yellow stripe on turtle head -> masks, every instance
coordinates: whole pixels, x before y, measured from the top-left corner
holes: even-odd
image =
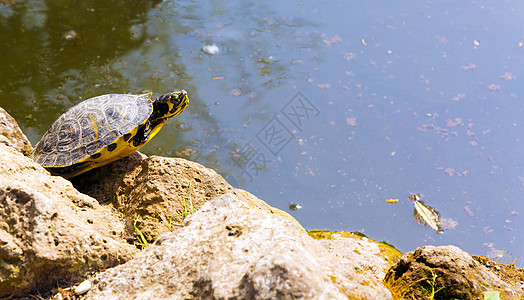
[[[181,113],[187,107],[189,103],[189,99],[185,90],[174,92],[162,95],[157,98],[153,103],[153,112],[150,119],[153,128],[155,128],[159,123],[163,123],[168,119]]]
[[[183,111],[185,110],[189,103],[189,99],[185,90],[180,90],[182,91],[176,92],[171,94],[167,103],[169,106],[169,111],[166,117],[169,118],[175,116],[179,114]]]

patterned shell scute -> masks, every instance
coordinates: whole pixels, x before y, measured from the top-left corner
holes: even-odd
[[[53,167],[70,165],[82,160],[108,145],[145,121],[152,114],[152,105],[147,94],[139,95],[109,94],[88,99],[70,108],[53,123],[37,145],[33,155],[34,159],[43,166]]]

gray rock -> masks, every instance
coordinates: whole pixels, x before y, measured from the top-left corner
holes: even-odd
[[[353,269],[344,268],[340,262],[342,256],[337,257],[308,235],[298,223],[259,207],[250,199],[242,199],[245,192],[237,192],[239,196],[227,194],[208,202],[197,212],[187,218],[179,230],[161,235],[155,243],[126,263],[97,275],[93,280],[93,288],[86,294],[86,299],[218,299],[343,299],[349,298],[364,299],[390,299],[391,295],[381,282],[367,279]]]
[[[2,108],[0,106],[0,143],[2,143],[13,148],[27,156],[31,155],[32,149],[31,144],[26,137],[18,125],[15,119],[10,115]]]
[[[60,284],[69,283],[80,280],[91,272],[104,268],[111,267],[129,260],[138,250],[127,244],[122,238],[123,227],[118,218],[109,208],[101,206],[95,199],[80,193],[65,179],[51,175],[39,165],[13,148],[0,143],[0,297],[25,294],[31,292],[48,290]]]
[[[435,299],[483,299],[483,291],[500,291],[503,299],[522,299],[524,295],[524,270],[517,270],[511,267],[505,272],[495,272],[489,267],[497,266],[500,271],[509,267],[497,263],[487,258],[474,257],[454,246],[424,246],[405,254],[398,263],[393,266],[386,274],[385,279],[391,290],[396,292],[397,296],[410,299],[423,299],[428,297],[432,288],[430,282],[432,282],[434,291],[443,288],[435,294]]]

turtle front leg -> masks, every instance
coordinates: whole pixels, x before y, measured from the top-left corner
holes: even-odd
[[[147,120],[144,124],[140,125],[137,131],[137,133],[132,139],[133,146],[138,147],[144,144],[149,140],[151,131],[151,125],[149,120]]]

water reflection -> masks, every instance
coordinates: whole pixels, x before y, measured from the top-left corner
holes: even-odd
[[[60,1],[27,1],[1,7],[4,17],[0,29],[2,33],[0,40],[3,49],[0,61],[2,68],[0,75],[0,104],[13,114],[18,120],[24,120],[24,126],[31,129],[26,131],[33,143],[65,109],[87,98],[105,93],[130,91],[137,92],[137,88],[130,88],[120,72],[109,67],[108,63],[130,49],[138,47],[144,43],[145,37],[136,36],[128,31],[131,26],[144,22],[146,14],[152,3],[129,3],[122,1],[101,1],[76,3]]]

